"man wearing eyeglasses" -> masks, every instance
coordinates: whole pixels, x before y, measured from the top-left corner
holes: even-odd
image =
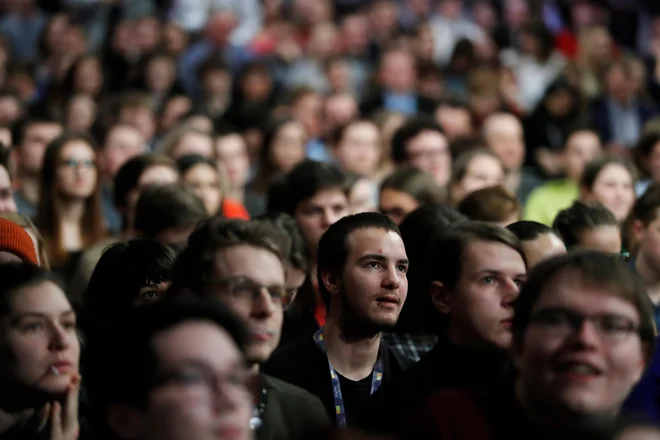
[[[250,423],[258,439],[296,439],[328,426],[329,422],[321,402],[306,391],[261,373],[260,366],[269,358],[279,343],[284,310],[292,298],[291,290],[286,287],[286,271],[289,240],[283,231],[266,222],[231,220],[212,218],[203,224],[191,235],[187,247],[180,255],[174,267],[171,291],[177,294],[189,293],[218,298],[242,318],[248,325],[250,337],[245,351],[255,376],[254,399],[254,413]]]
[[[578,251],[570,254],[554,257],[541,263],[533,269],[516,302],[512,328],[512,356],[518,372],[513,384],[470,391],[456,390],[440,391],[411,413],[400,430],[401,438],[433,438],[475,440],[526,438],[579,438],[584,431],[615,418],[627,396],[649,363],[653,349],[655,332],[652,307],[643,283],[618,257],[593,251]]]

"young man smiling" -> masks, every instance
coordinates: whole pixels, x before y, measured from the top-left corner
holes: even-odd
[[[381,331],[395,326],[407,295],[408,285],[406,276],[408,260],[398,228],[388,217],[377,213],[362,213],[343,218],[329,227],[318,244],[318,279],[320,291],[328,307],[328,318],[325,325],[311,337],[287,347],[273,357],[266,366],[266,372],[305,389],[320,398],[332,420],[340,427],[353,425],[358,414],[372,394],[383,384],[397,376],[413,362],[401,356],[381,341]]]

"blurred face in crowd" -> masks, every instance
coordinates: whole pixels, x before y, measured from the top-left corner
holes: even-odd
[[[51,281],[42,281],[19,288],[10,294],[8,311],[0,320],[0,357],[3,367],[3,376],[0,380],[1,386],[5,392],[24,390],[36,391],[39,395],[50,396],[66,394],[73,377],[77,375],[80,355],[80,346],[76,329],[76,316],[63,291]]]
[[[418,208],[420,204],[413,196],[405,192],[390,188],[386,188],[381,191],[379,199],[379,209],[381,213],[388,216],[395,224],[399,225],[408,214]]]
[[[184,115],[190,111],[192,107],[192,101],[186,96],[180,95],[182,96],[176,96],[168,100],[163,111],[160,122],[161,132],[166,132],[173,128],[176,124],[176,123],[182,119]]]
[[[76,70],[74,80],[74,91],[80,93],[87,94],[94,97],[99,95],[103,87],[103,78],[102,67],[99,60],[93,57],[88,57],[79,63]]]
[[[447,139],[444,135],[436,131],[430,130],[424,130],[416,136],[408,141],[406,145],[406,154],[410,165],[427,172],[433,176],[435,181],[439,186],[443,187],[448,183],[451,173],[452,160]]]
[[[519,170],[523,163],[525,155],[525,149],[522,126],[514,116],[506,114],[496,114],[487,119],[484,126],[484,134],[487,145],[500,159],[507,170]]]
[[[42,167],[44,153],[47,146],[57,137],[61,134],[63,127],[57,123],[38,123],[32,123],[25,128],[22,142],[18,149],[18,156],[19,168],[23,173],[31,175],[38,175]]]
[[[655,183],[660,182],[660,141],[654,145],[646,158],[642,158],[643,164],[651,179]]]
[[[596,250],[607,253],[618,254],[621,250],[622,246],[621,233],[619,227],[615,225],[603,225],[583,231],[580,235],[580,241],[579,246],[584,249]]]
[[[397,93],[410,93],[414,91],[417,74],[414,60],[410,54],[403,51],[398,50],[385,53],[381,61],[380,74],[380,79],[383,86],[392,92]]]
[[[208,214],[211,216],[215,215],[220,211],[222,199],[222,195],[220,188],[219,176],[217,170],[205,163],[199,163],[188,170],[181,176],[184,183],[192,188],[196,194],[203,202]]]
[[[16,97],[12,96],[2,96],[0,99],[0,124],[5,125],[10,125],[14,122],[20,118],[21,112],[20,102]]]
[[[329,134],[338,127],[348,123],[352,120],[355,119],[359,112],[357,103],[354,97],[346,92],[328,97],[325,101],[324,108],[324,119],[325,131]]]
[[[269,98],[273,90],[273,81],[269,73],[266,69],[259,68],[255,68],[245,74],[241,80],[240,84],[241,90],[243,93],[243,98],[252,101],[264,101]]]
[[[57,189],[60,196],[66,199],[86,199],[92,196],[96,188],[98,179],[98,173],[96,161],[96,154],[92,147],[84,141],[80,140],[72,140],[65,145],[61,150],[56,173]]]
[[[639,260],[636,264],[642,264],[647,267],[656,272],[660,272],[660,217],[656,214],[652,221],[645,225],[640,220],[635,220],[633,224],[633,233],[638,247],[637,252],[636,259]]]
[[[311,198],[302,202],[296,207],[294,215],[296,221],[305,239],[310,250],[315,251],[321,237],[328,227],[349,213],[349,204],[346,194],[339,188],[321,189]]]
[[[567,89],[560,89],[547,96],[544,102],[546,108],[550,114],[556,117],[562,117],[567,116],[575,105],[574,98],[572,94]]]
[[[451,141],[463,137],[470,137],[473,133],[472,119],[468,110],[464,108],[458,107],[440,106],[435,113],[435,120],[442,128],[447,138]]]
[[[505,176],[505,171],[503,166],[499,159],[488,154],[480,154],[473,157],[468,164],[465,170],[465,174],[461,180],[452,186],[452,198],[455,203],[458,203],[470,194],[477,190],[502,184]]]
[[[151,142],[155,134],[156,129],[154,113],[148,108],[144,106],[128,106],[121,109],[118,119],[118,122],[124,123],[135,126],[141,133],[147,142]]]
[[[521,339],[514,343],[514,360],[519,373],[517,393],[526,407],[544,411],[552,410],[573,415],[602,415],[609,416],[616,414],[633,386],[641,377],[645,364],[645,355],[637,329],[640,324],[640,316],[633,304],[620,296],[616,286],[602,286],[586,281],[579,271],[574,269],[564,269],[547,282],[531,312],[530,322]]]
[[[363,212],[373,212],[377,211],[377,194],[378,188],[374,182],[367,178],[360,178],[351,188],[349,196],[349,201],[351,214],[355,214]]]
[[[585,195],[585,199],[589,201],[593,200],[602,203],[605,207],[611,211],[619,222],[623,222],[627,216],[634,203],[635,197],[634,193],[633,180],[629,170],[622,164],[612,163],[605,166],[600,172],[596,178],[590,191],[588,189]]]
[[[127,196],[127,215],[129,219],[132,219],[134,210],[137,204],[139,198],[143,190],[149,186],[154,185],[163,185],[179,181],[179,175],[177,171],[170,166],[159,164],[150,166],[144,170],[139,179],[135,188],[131,189]]]
[[[438,280],[432,283],[432,298],[435,305],[441,313],[449,314],[449,337],[452,342],[469,348],[481,350],[494,348],[506,349],[510,347],[512,335],[511,328],[513,313],[513,304],[519,293],[520,286],[526,279],[526,266],[522,256],[514,249],[503,243],[491,241],[472,241],[466,248],[459,277],[454,287],[444,286]]]
[[[164,330],[153,337],[151,343],[154,352],[160,383],[149,391],[144,409],[136,410],[136,416],[128,418],[132,424],[124,429],[128,438],[135,438],[173,440],[195,439],[250,440],[249,420],[252,414],[252,395],[248,388],[249,375],[242,355],[227,331],[213,323],[201,320],[184,322]]]
[[[211,136],[203,133],[193,132],[189,132],[182,137],[172,153],[172,157],[176,159],[186,155],[199,155],[210,159],[214,158],[214,146]]]
[[[7,127],[0,127],[0,144],[1,144],[8,148],[12,146],[13,145],[12,138],[12,134],[11,130]]]
[[[300,97],[294,104],[291,110],[294,118],[302,123],[308,135],[312,138],[318,137],[321,133],[322,99],[317,93],[313,92]]]
[[[568,138],[563,155],[564,166],[567,177],[574,182],[579,182],[586,165],[601,155],[602,149],[600,141],[597,135],[590,131],[581,131],[574,134]]]
[[[342,136],[335,148],[335,155],[341,167],[348,171],[365,175],[371,175],[375,172],[380,161],[381,153],[381,142],[379,130],[376,125],[370,122],[357,122],[346,127]]]
[[[109,177],[113,178],[124,163],[133,158],[145,152],[146,148],[145,142],[140,133],[137,129],[129,125],[122,124],[116,126],[111,129],[106,138],[105,143],[99,155],[99,164],[104,173]]]
[[[242,136],[236,133],[225,136],[218,137],[215,142],[215,146],[216,156],[218,160],[218,166],[224,168],[230,187],[234,189],[243,189],[247,182],[249,177],[249,160],[246,143]]]
[[[349,251],[340,276],[324,273],[323,278],[324,284],[333,298],[332,314],[336,299],[340,299],[342,314],[350,313],[354,323],[360,323],[376,330],[394,328],[407,296],[408,288],[407,272],[409,264],[403,241],[396,232],[374,227],[354,230],[346,239],[346,246]]]
[[[0,165],[0,213],[11,212],[16,212],[17,210],[16,204],[13,195],[13,188],[11,180],[8,171],[5,167]]]
[[[91,95],[76,95],[68,102],[66,120],[67,129],[78,131],[86,131],[90,130],[97,116],[97,106]]]
[[[272,142],[271,149],[271,159],[276,168],[282,172],[286,173],[293,168],[305,158],[306,152],[305,142],[307,134],[303,125],[296,121],[292,121],[282,125],[279,129]]]
[[[541,262],[553,256],[568,252],[562,240],[555,233],[545,233],[540,235],[532,240],[525,240],[521,242],[526,258],[529,270]]]
[[[211,290],[213,294],[229,305],[248,324],[251,334],[250,343],[247,350],[247,357],[250,362],[260,364],[268,359],[279,343],[286,297],[286,281],[284,265],[277,255],[268,250],[248,245],[238,245],[218,250],[215,255],[211,276]]]
[[[232,83],[231,75],[229,71],[222,69],[215,69],[205,73],[202,79],[202,88],[206,96],[226,96],[231,89]]]
[[[148,88],[153,92],[160,93],[164,93],[168,91],[176,78],[176,65],[174,60],[167,56],[163,56],[159,57],[156,57],[147,64],[145,72],[145,81]]]
[[[162,39],[163,37],[163,45],[168,54],[173,56],[177,56],[183,52],[186,48],[188,43],[187,35],[184,30],[172,22],[168,22],[163,28]]]
[[[633,87],[630,74],[625,70],[623,66],[619,64],[615,64],[608,69],[605,79],[606,88],[611,97],[625,103],[632,97]]]

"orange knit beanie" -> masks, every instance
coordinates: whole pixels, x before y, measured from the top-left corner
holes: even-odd
[[[0,251],[6,251],[15,254],[27,262],[38,265],[38,260],[33,242],[29,234],[19,225],[6,219],[0,218]]]

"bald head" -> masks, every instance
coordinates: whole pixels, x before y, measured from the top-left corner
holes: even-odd
[[[484,139],[487,145],[500,159],[508,170],[517,170],[523,165],[525,150],[522,125],[517,117],[508,113],[496,113],[489,116],[484,122],[483,131]]]

